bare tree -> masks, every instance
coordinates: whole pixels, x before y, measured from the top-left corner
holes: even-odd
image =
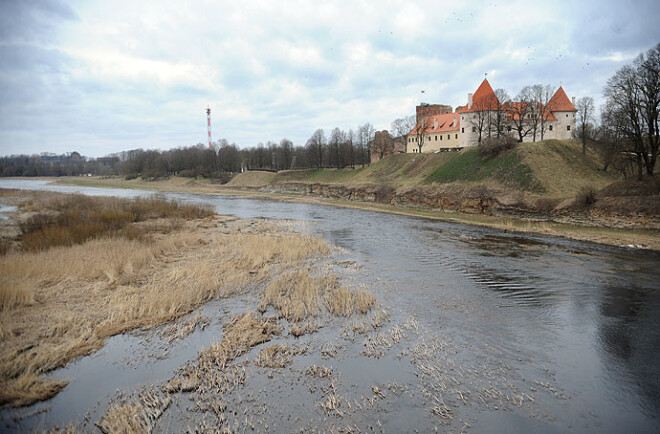
[[[638,176],[641,180],[645,167],[647,175],[653,175],[660,143],[659,121],[660,107],[660,43],[645,54],[640,54],[631,65],[624,66],[608,80],[605,90],[607,101],[605,109],[611,116],[622,120],[621,124],[622,134],[630,145],[629,152],[633,152],[636,156],[638,171]]]
[[[350,164],[352,169],[356,168],[355,167],[355,150],[354,146],[355,136],[355,132],[351,128],[346,135],[346,142],[347,144],[350,148],[350,155],[349,153],[350,159]]]
[[[366,159],[367,164],[370,164],[371,158],[370,147],[369,145],[374,135],[375,131],[373,126],[369,123],[366,123],[359,127],[358,128],[358,139],[363,153],[364,155],[365,150],[367,154]],[[363,157],[362,164],[363,168],[365,160]]]
[[[418,152],[422,154],[422,150],[424,143],[425,136],[424,135],[428,125],[428,122],[426,118],[422,117],[418,123],[415,126],[413,130],[415,136],[416,144],[418,148]]]
[[[510,123],[513,129],[517,132],[519,142],[523,142],[524,138],[533,130],[534,124],[529,122],[532,118],[534,103],[532,89],[530,86],[525,86],[517,96],[518,101],[510,103],[507,107],[511,115]]]
[[[537,115],[535,128],[534,129],[534,142],[536,139],[536,135],[540,134],[540,140],[544,140],[544,136],[550,125],[550,120],[552,116],[551,109],[549,105],[555,90],[551,85],[544,85],[538,84],[533,86],[532,85],[533,97],[536,104],[534,106]]]
[[[342,141],[342,131],[338,128],[334,128],[331,132],[329,142],[329,149],[331,153],[329,156],[329,164],[331,167],[334,159],[334,166],[339,169],[340,165],[340,148]]]
[[[414,115],[410,115],[402,118],[395,119],[391,124],[391,130],[395,137],[400,137],[408,135],[412,130],[416,124]]]
[[[291,167],[291,160],[293,148],[293,143],[289,139],[285,138],[280,141],[280,165],[282,169],[286,170]]]
[[[495,129],[495,135],[499,138],[506,131],[508,124],[506,105],[510,100],[510,97],[505,89],[500,88],[494,91],[497,99],[496,112],[494,116],[493,128]]]
[[[394,142],[392,138],[386,130],[381,132],[376,132],[372,144],[373,151],[378,157],[380,161],[384,156],[393,152],[394,148]]]
[[[576,107],[578,111],[578,122],[577,131],[582,141],[582,153],[586,155],[586,144],[590,134],[590,132],[593,128],[593,123],[595,119],[594,114],[594,102],[593,97],[581,97],[577,102]]]
[[[635,163],[634,158],[632,162],[630,158],[631,153],[626,152],[626,140],[624,134],[623,124],[625,124],[625,119],[616,112],[611,110],[603,110],[601,114],[601,123],[597,131],[597,150],[601,157],[603,162],[603,171],[607,171],[610,166],[615,170],[621,172],[624,176],[628,176],[629,168],[632,174],[635,168],[630,169],[630,163]]]
[[[323,149],[326,144],[326,140],[325,135],[323,129],[317,129],[310,138],[307,143],[308,148],[309,148],[313,155],[316,163],[316,167],[319,168],[323,167]]]

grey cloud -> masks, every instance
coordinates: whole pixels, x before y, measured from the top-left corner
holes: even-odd
[[[660,27],[658,27],[658,17],[660,17],[660,3],[655,0],[641,0],[630,3],[623,3],[619,1],[598,1],[576,2],[573,12],[576,19],[571,37],[572,46],[578,53],[592,55],[599,54],[604,55],[614,52],[638,52],[641,45],[649,48],[660,41]]]
[[[53,37],[53,31],[57,24],[63,21],[78,20],[79,18],[73,10],[67,4],[54,0],[30,0],[26,1],[2,0],[0,4],[0,41],[47,42]]]

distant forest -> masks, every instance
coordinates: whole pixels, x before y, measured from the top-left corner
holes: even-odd
[[[99,158],[88,158],[76,152],[59,155],[48,153],[37,155],[16,155],[0,157],[0,177],[70,176],[89,175],[108,176],[122,176],[128,179],[140,177],[144,179],[156,179],[175,175],[187,177],[204,177],[226,182],[236,173],[246,170],[279,170],[330,167],[338,168],[363,166],[371,160],[370,146],[373,142],[374,130],[370,124],[364,124],[356,133],[335,128],[327,139],[322,129],[316,130],[304,146],[294,146],[290,140],[284,138],[278,143],[268,141],[249,148],[241,149],[223,139],[209,147],[202,144],[162,151],[137,149],[118,153]]]

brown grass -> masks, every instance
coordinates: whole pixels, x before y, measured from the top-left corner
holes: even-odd
[[[149,239],[103,238],[68,247],[62,246],[35,252],[13,252],[0,259],[0,405],[23,405],[52,396],[64,387],[64,382],[43,380],[42,375],[103,346],[106,337],[137,328],[146,328],[171,321],[188,313],[212,298],[228,296],[245,290],[270,278],[272,267],[290,266],[303,262],[311,255],[324,255],[330,250],[325,242],[302,235],[288,233],[275,225],[260,221],[247,221],[217,217],[212,220],[185,222],[174,232],[167,235],[153,233]],[[184,334],[198,326],[196,322],[180,331]]]
[[[124,398],[110,407],[106,413],[96,425],[104,434],[117,433],[147,433],[151,432],[157,420],[170,405],[172,401],[169,395],[164,395],[153,390],[148,389],[140,393],[138,397],[132,400],[128,400]]]
[[[221,370],[225,369],[228,363],[241,355],[245,354],[252,347],[262,343],[270,341],[271,335],[281,333],[281,328],[275,324],[275,318],[265,318],[253,312],[248,312],[243,314],[235,316],[224,327],[224,335],[221,342],[203,350],[199,357],[201,365],[207,365],[216,366]]]
[[[269,305],[278,310],[279,315],[293,322],[299,322],[310,317],[319,316],[326,308],[332,315],[350,317],[354,312],[365,313],[375,304],[375,297],[360,290],[348,289],[340,285],[338,277],[332,273],[314,276],[309,268],[287,272],[267,286],[263,293],[259,308],[263,313]],[[297,331],[303,330],[297,327]]]
[[[292,356],[305,353],[307,348],[301,347],[296,347],[285,344],[275,344],[261,350],[255,360],[255,365],[262,367],[275,368],[284,368],[292,363]]]
[[[194,219],[212,216],[213,212],[207,206],[187,205],[154,197],[129,200],[124,199],[91,197],[82,195],[57,195],[50,199],[40,201],[40,212],[21,223],[21,241],[23,249],[30,251],[44,250],[56,246],[68,246],[82,243],[90,239],[110,236],[117,237],[139,238],[145,233],[137,228],[134,223],[155,219]]]

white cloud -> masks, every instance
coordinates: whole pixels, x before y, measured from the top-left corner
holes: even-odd
[[[67,8],[51,0],[29,2],[3,2],[0,6],[0,91],[4,100],[0,110],[0,154],[49,151],[56,152],[76,151],[95,156],[130,148],[182,146],[204,141],[206,133],[205,106],[211,104],[215,139],[223,137],[244,147],[287,137],[302,145],[315,129],[350,128],[369,121],[379,128],[388,128],[392,119],[413,113],[423,88],[427,101],[455,105],[464,104],[467,92],[474,92],[486,71],[494,88],[506,88],[512,96],[525,84],[562,82],[569,95],[591,94],[598,99],[606,80],[615,70],[658,41],[657,34],[638,30],[658,14],[659,6],[649,0],[619,13],[617,8],[590,1],[577,4],[566,2],[538,3],[516,0],[485,4],[393,0],[380,2],[333,1],[321,3],[301,0],[282,2],[255,0],[250,2],[154,0],[136,2],[125,0],[75,1]]]

